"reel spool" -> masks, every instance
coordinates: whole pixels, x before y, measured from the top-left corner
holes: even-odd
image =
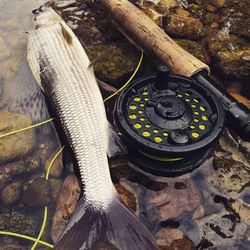
[[[153,74],[137,79],[123,91],[116,102],[115,117],[116,124],[128,148],[129,157],[137,166],[146,171],[157,175],[170,176],[174,176],[189,172],[200,165],[209,155],[211,151],[211,147],[222,132],[224,121],[224,111],[217,98],[210,90],[206,89],[198,84],[190,78],[170,75],[167,66],[160,66],[158,74]]]

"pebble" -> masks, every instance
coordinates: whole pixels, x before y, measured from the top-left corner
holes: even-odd
[[[5,187],[1,192],[1,199],[5,206],[9,206],[15,204],[20,200],[22,191],[22,181],[15,181]]]

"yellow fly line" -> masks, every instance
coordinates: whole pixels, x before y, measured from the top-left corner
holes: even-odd
[[[17,233],[10,232],[4,231],[0,231],[0,235],[5,235],[17,237],[25,239],[32,241],[34,241],[34,243],[31,249],[32,250],[34,250],[38,244],[41,244],[50,248],[51,248],[55,247],[53,245],[41,240],[40,240],[44,231],[46,224],[47,220],[48,210],[47,206],[44,207],[44,212],[43,221],[39,234],[37,238],[35,238],[25,235]],[[47,120],[24,128],[13,131],[10,132],[2,135],[0,135],[0,138],[11,135],[31,129],[42,125],[52,121],[54,119],[52,118],[51,118]],[[64,145],[55,155],[51,161],[48,168],[46,173],[45,178],[46,182],[49,178],[49,175],[55,161],[58,156],[60,155],[64,148]]]
[[[141,56],[137,66],[135,70],[127,82],[118,90],[114,93],[109,96],[105,99],[104,98],[104,103],[119,93],[131,82],[138,71],[141,65],[143,58],[144,54],[143,49],[141,52]]]

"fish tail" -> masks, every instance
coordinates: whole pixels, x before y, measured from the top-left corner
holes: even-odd
[[[117,196],[106,209],[97,209],[87,203],[84,197],[80,200],[70,220],[58,241],[54,249],[59,250],[75,250],[86,249],[97,250],[101,249],[124,250],[154,250],[158,249],[154,238],[148,230],[128,208],[123,203]]]

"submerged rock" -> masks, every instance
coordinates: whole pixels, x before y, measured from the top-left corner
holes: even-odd
[[[187,51],[199,59],[203,62],[207,64],[210,64],[210,58],[207,52],[202,44],[194,41],[192,41],[185,39],[176,39],[177,44],[179,45]]]
[[[28,182],[24,184],[23,189],[22,201],[25,205],[33,207],[41,207],[46,206],[52,203],[51,190],[51,189],[49,181],[45,180],[45,178],[35,178],[37,179],[32,179]]]
[[[200,236],[203,240],[203,243],[206,239],[210,246],[217,247],[221,247],[225,246],[229,247],[234,245],[238,242],[244,237],[247,226],[243,223],[241,223],[239,219],[234,214],[224,211],[217,214],[210,215],[199,220],[198,219],[198,224]]]
[[[221,32],[216,32],[206,38],[207,40],[209,50],[212,56],[212,60],[214,69],[221,74],[226,78],[234,79],[239,80],[245,80],[250,79],[250,62],[249,58],[250,54],[250,47],[249,43],[245,40],[232,35],[227,34],[223,31],[219,31]]]
[[[196,249],[191,240],[190,240],[185,236],[183,234],[180,230],[176,229],[167,228],[163,228],[159,230],[156,235],[156,242],[159,247],[160,250],[170,250],[174,249],[187,250],[192,250]]]
[[[199,19],[187,16],[180,15],[176,14],[173,14],[166,17],[165,20],[164,30],[165,30],[167,34],[177,37],[190,39],[197,40],[203,37],[204,35],[203,25],[200,21]]]
[[[31,215],[31,210],[22,208],[20,209],[5,209],[1,211],[0,212],[0,230],[3,231],[7,231],[12,232],[19,233],[33,237],[35,236],[36,238],[39,228],[39,221],[37,217]]]
[[[71,215],[75,209],[76,206],[80,195],[80,192],[81,188],[77,179],[75,175],[69,175],[65,180],[63,184],[62,190],[58,198],[55,213],[53,217],[53,220],[51,230],[51,237],[54,243],[55,242],[56,242],[61,234]]]
[[[23,157],[30,153],[34,149],[36,141],[35,131],[31,129],[1,138],[0,143],[0,162],[4,162],[8,161],[13,160],[21,156]],[[27,117],[19,114],[13,113],[3,112],[5,113],[0,113],[0,135],[3,135],[9,132],[14,131],[21,128],[24,128],[32,124],[31,120]]]
[[[1,199],[4,205],[7,206],[15,204],[20,200],[22,191],[22,181],[15,181],[5,187],[1,192]]]

